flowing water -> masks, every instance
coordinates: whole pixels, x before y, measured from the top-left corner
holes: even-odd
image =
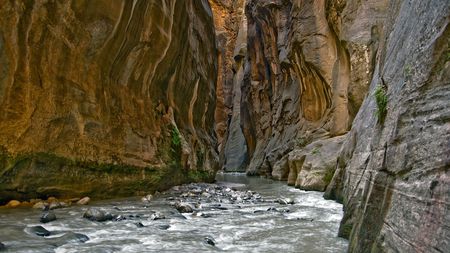
[[[260,201],[245,201],[238,203],[229,202],[225,199],[219,203],[205,203],[196,207],[200,209],[203,204],[202,214],[180,214],[170,204],[170,195],[163,194],[146,204],[135,198],[95,202],[87,206],[74,206],[67,208],[54,210],[58,220],[45,224],[39,224],[40,210],[22,209],[0,209],[0,239],[7,247],[6,252],[189,252],[305,252],[309,253],[320,252],[345,252],[348,244],[346,240],[337,237],[338,226],[343,214],[341,205],[333,201],[323,200],[321,192],[305,192],[285,185],[285,183],[254,177],[247,177],[242,174],[218,174],[217,180],[245,184],[246,189],[261,197]],[[117,221],[95,222],[82,218],[83,214],[88,208],[100,208],[123,216],[125,220]],[[47,237],[40,237],[29,232],[30,227],[40,225],[53,233]],[[296,202],[292,205],[282,205],[275,202],[279,197],[290,198]],[[82,233],[91,239],[83,243],[73,238],[73,233]],[[151,215],[154,211],[165,214],[166,219],[152,220]],[[210,238],[215,242],[215,246],[206,243],[204,238]],[[219,206],[223,208],[206,208],[210,206]],[[277,209],[267,211],[271,207]],[[144,226],[138,227],[139,222]]]

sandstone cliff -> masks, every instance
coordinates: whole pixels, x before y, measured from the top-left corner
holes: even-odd
[[[381,1],[364,13],[371,17],[356,24],[354,30],[351,21],[342,21],[342,12],[347,3],[343,1],[321,1],[248,1],[246,5],[246,14],[248,21],[248,50],[245,66],[245,74],[242,88],[241,121],[248,148],[250,163],[247,169],[248,174],[270,175],[281,166],[293,173],[292,177],[297,177],[296,171],[284,165],[276,164],[282,161],[286,164],[290,151],[300,149],[315,141],[345,134],[349,129],[367,91],[373,68],[373,59],[376,52],[377,22],[380,18],[380,14],[385,8],[385,2]]]
[[[227,171],[234,171],[245,170],[246,152],[245,140],[240,127],[240,103],[241,97],[240,92],[242,80],[242,66],[241,62],[244,55],[235,48],[246,48],[246,41],[247,37],[245,32],[247,25],[244,13],[244,0],[210,0],[214,18],[214,23],[216,31],[216,40],[218,51],[218,72],[216,96],[217,100],[215,115],[215,127],[218,140],[218,150],[220,154],[220,164],[223,169]]]
[[[341,224],[340,235],[351,238],[349,252],[448,252],[449,218],[448,214],[450,134],[448,114],[450,106],[449,79],[449,24],[450,2],[442,0],[425,1],[353,0],[278,0],[266,1],[248,0],[246,4],[247,30],[247,50],[243,67],[244,73],[241,89],[240,119],[249,157],[248,174],[266,175],[303,189],[323,191],[327,186],[326,197],[343,201],[345,208],[345,216]]]
[[[125,195],[167,187],[190,179],[210,180],[217,165],[216,141],[214,132],[215,86],[217,72],[217,60],[212,13],[207,0],[117,1],[94,0],[58,1],[14,1],[0,0],[0,7],[0,202],[6,199],[89,194],[95,196]]]
[[[449,214],[450,178],[450,30],[449,22],[450,2],[445,0],[415,1],[389,1],[384,21],[380,23],[380,39],[374,74],[371,83],[369,93],[356,118],[338,160],[337,171],[325,195],[343,202],[345,209],[345,216],[341,224],[340,234],[350,239],[349,252],[449,252],[450,218]],[[354,9],[367,9],[366,3],[353,4]],[[385,111],[383,101],[387,102]]]

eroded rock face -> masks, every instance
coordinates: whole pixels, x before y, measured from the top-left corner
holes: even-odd
[[[244,5],[244,0],[209,0],[213,12],[215,29],[216,31],[216,40],[218,51],[218,66],[217,89],[216,93],[217,101],[215,114],[216,130],[218,141],[218,147],[219,151],[223,151],[227,135],[227,131],[232,113],[233,103],[233,93],[234,89],[233,80],[234,76],[233,69],[233,62],[234,50],[239,30],[239,26],[244,15],[243,9]]]
[[[448,199],[450,191],[449,176],[450,130],[448,117],[450,96],[449,89],[449,24],[450,2],[441,0],[426,1],[352,0],[257,1],[247,0],[246,13],[248,21],[248,33],[240,118],[250,161],[247,174],[264,174],[304,189],[324,190],[328,183],[318,181],[313,172],[325,167],[336,170],[325,196],[342,201],[345,206],[345,216],[341,224],[340,235],[351,239],[349,252],[450,252],[447,242],[449,232]],[[378,117],[375,91],[380,88],[386,92],[387,104],[386,118]],[[314,145],[322,142],[331,153],[329,161],[312,161]],[[334,143],[334,135],[341,139]],[[303,168],[309,158],[309,165]]]
[[[449,25],[450,1],[423,1],[390,1],[386,17],[382,23],[380,42],[370,91],[359,112],[344,144],[339,160],[336,174],[325,195],[344,202],[345,215],[341,225],[340,234],[350,238],[349,252],[450,252],[448,241],[450,218],[449,214],[450,178],[450,126],[449,122],[450,108],[450,30]],[[377,106],[375,92],[380,85],[386,90],[387,104],[387,113],[384,121],[377,120]],[[360,8],[368,9],[364,2]]]
[[[342,144],[346,137],[345,135],[323,140],[319,140],[312,143],[301,149],[296,149],[290,152],[275,163],[272,173],[272,178],[279,180],[287,181],[288,185],[294,186],[303,190],[325,191],[333,176],[335,171],[337,160],[341,150]]]
[[[370,57],[372,51],[370,27],[377,22],[377,17],[366,21],[364,25],[369,27],[369,33],[354,34],[350,28],[345,27],[346,36],[341,37],[342,21],[342,12],[345,5],[345,1],[247,1],[246,12],[248,20],[248,50],[244,81],[242,88],[241,121],[248,148],[250,163],[247,170],[249,174],[270,174],[276,161],[292,150],[302,148],[298,143],[304,140],[312,141],[344,134],[350,129],[352,120],[359,108],[368,86],[368,81],[372,72]],[[352,74],[354,68],[358,69]]]
[[[215,150],[214,118],[217,63],[212,13],[207,0],[169,1],[47,1],[0,1],[0,144],[1,148],[0,169],[0,202],[14,195],[19,199],[49,194],[62,195],[117,196],[169,186],[187,180],[188,175],[195,174],[195,178],[211,179],[217,163],[218,157]]]

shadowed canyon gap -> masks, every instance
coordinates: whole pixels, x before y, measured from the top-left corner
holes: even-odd
[[[268,176],[302,189],[324,191],[326,197],[344,203],[344,216],[338,233],[350,241],[349,252],[449,252],[450,140],[450,1],[390,0],[209,0],[173,1],[114,1],[2,1],[0,5],[0,145],[0,200],[55,195],[125,196],[194,180],[211,180],[219,167],[229,171],[245,171],[250,175]]]

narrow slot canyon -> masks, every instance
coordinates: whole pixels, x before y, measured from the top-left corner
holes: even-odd
[[[150,0],[0,0],[0,252],[318,252],[450,252],[449,223],[450,169],[450,2],[446,0]]]

